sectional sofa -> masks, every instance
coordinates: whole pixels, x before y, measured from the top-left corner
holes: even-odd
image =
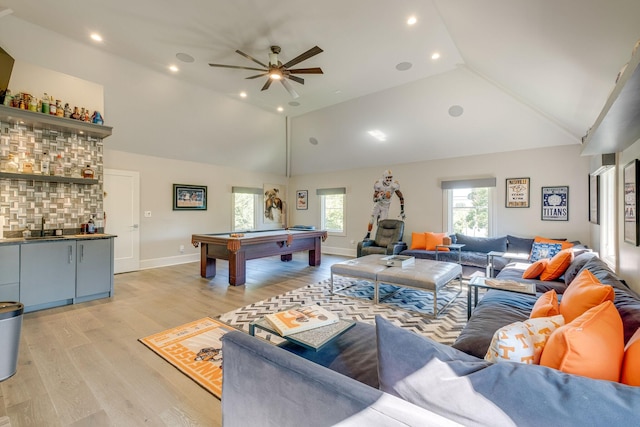
[[[268,426],[317,426],[338,425],[397,426],[466,425],[490,426],[589,425],[637,425],[640,405],[640,388],[566,373],[544,366],[515,363],[492,363],[483,359],[496,330],[509,323],[527,318],[540,295],[553,288],[560,295],[583,269],[587,269],[602,282],[614,286],[615,306],[623,320],[625,341],[640,327],[640,297],[611,272],[592,252],[575,257],[562,278],[552,282],[536,281],[537,296],[496,291],[487,292],[454,345],[449,347],[397,327],[380,317],[376,318],[376,326],[359,324],[318,353],[287,344],[280,348],[240,332],[229,333],[223,338],[224,368],[222,407],[224,427],[262,424]],[[497,277],[522,280],[523,266],[508,266]]]
[[[468,278],[475,272],[486,273],[488,261],[487,254],[492,251],[513,254],[530,254],[534,238],[526,238],[510,235],[488,238],[469,236],[458,233],[449,235],[453,243],[466,245],[461,250],[459,255],[457,250],[446,252],[440,251],[437,256],[440,261],[458,262],[462,265],[463,271],[463,277]],[[436,259],[436,250],[419,249],[414,247],[401,252],[401,255],[413,256],[422,259]],[[504,268],[508,263],[515,261],[512,257],[493,257],[494,269],[497,273]]]

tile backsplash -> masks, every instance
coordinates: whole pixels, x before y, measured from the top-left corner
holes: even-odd
[[[51,182],[29,179],[0,178],[0,215],[5,218],[4,231],[18,231],[28,226],[33,229],[40,230],[43,215],[45,219],[45,229],[50,230],[59,228],[68,229],[75,229],[87,221],[92,214],[98,218],[98,224],[103,216],[103,143],[101,138],[87,137],[81,134],[0,122],[0,171],[5,171],[5,166],[10,154],[18,161],[27,155],[34,160],[34,173],[39,174],[44,153],[48,153],[52,166],[58,154],[60,154],[66,176],[71,177],[72,173],[88,165],[94,170],[98,184]]]

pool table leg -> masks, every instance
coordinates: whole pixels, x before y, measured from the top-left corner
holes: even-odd
[[[308,264],[311,266],[319,266],[321,263],[321,241],[319,237],[314,239],[314,249],[310,250],[309,251],[308,256],[309,260]]]
[[[205,278],[214,277],[216,274],[216,258],[209,258],[207,255],[207,244],[201,242],[201,269],[200,273],[201,277]]]
[[[229,258],[229,284],[236,286],[245,284],[246,280],[246,259],[244,251],[239,251],[235,252],[231,252]]]

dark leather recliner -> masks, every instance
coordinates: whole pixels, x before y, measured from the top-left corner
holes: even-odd
[[[374,254],[391,255],[396,255],[407,248],[406,242],[402,242],[404,230],[404,222],[400,220],[385,219],[378,222],[376,233],[374,239],[368,239],[358,242],[357,249],[357,257]]]

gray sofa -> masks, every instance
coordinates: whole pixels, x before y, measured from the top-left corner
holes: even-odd
[[[543,366],[512,363],[491,363],[482,359],[496,330],[509,323],[527,318],[535,301],[534,296],[490,290],[479,304],[453,347],[446,346],[395,326],[383,318],[376,317],[376,327],[360,323],[321,351],[314,352],[289,344],[277,347],[240,332],[227,333],[223,338],[224,370],[222,406],[224,427],[252,425],[277,426],[327,426],[331,425],[404,426],[445,425],[449,422],[479,426],[536,426],[635,425],[640,404],[640,388],[568,374]],[[576,257],[563,278],[555,282],[541,282],[537,284],[538,293],[554,288],[560,293],[582,268],[587,268],[603,282],[614,286],[617,307],[623,320],[626,340],[640,327],[640,297],[627,287],[591,252]],[[523,271],[509,265],[498,277],[520,278]]]
[[[486,273],[487,265],[488,261],[487,254],[492,251],[525,254],[530,254],[534,239],[530,238],[524,238],[511,235],[496,237],[483,238],[464,235],[459,233],[451,234],[452,243],[463,244],[460,255],[460,263],[463,268],[463,277],[467,278],[475,272],[479,272]],[[436,251],[430,251],[422,249],[408,249],[401,252],[401,255],[413,256],[422,259],[430,259],[434,260],[436,256]],[[507,257],[494,257],[494,271],[498,272],[504,268],[509,263],[515,260]],[[458,252],[454,250],[449,252],[438,252],[438,258],[441,261],[458,262]]]

